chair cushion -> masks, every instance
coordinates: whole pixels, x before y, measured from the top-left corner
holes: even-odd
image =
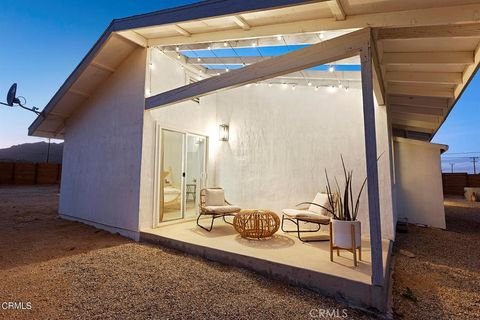
[[[306,210],[288,209],[283,209],[283,214],[290,218],[296,219],[313,222],[324,224],[328,224],[329,223],[331,218],[327,216]]]
[[[320,205],[324,207],[329,208],[331,207],[328,200],[328,195],[323,193],[317,193],[317,194],[312,202]],[[329,216],[330,214],[328,211],[321,207],[314,205],[311,204],[308,209],[308,211],[326,216]]]
[[[222,189],[206,189],[205,198],[205,206],[223,206],[225,205],[225,201],[224,190]]]
[[[206,206],[202,209],[204,209],[205,213],[210,214],[220,214],[235,213],[240,211],[241,209],[240,207],[233,205],[225,205],[221,206]]]

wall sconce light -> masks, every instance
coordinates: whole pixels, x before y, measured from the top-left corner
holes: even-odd
[[[219,140],[222,141],[228,141],[229,139],[229,125],[225,124],[221,124],[220,126],[219,124]]]

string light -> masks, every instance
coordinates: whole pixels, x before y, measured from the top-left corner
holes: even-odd
[[[199,56],[197,59],[198,62],[201,62],[201,58]]]
[[[212,49],[211,46],[208,46],[207,49],[210,50]]]
[[[328,69],[329,72],[334,72],[335,71],[335,67],[332,65],[330,65]]]
[[[319,33],[319,37],[322,41],[324,38],[324,33],[322,32],[323,33]]]
[[[155,64],[154,66],[153,62],[150,62],[149,66],[151,70],[152,68],[152,71],[155,67]]]
[[[227,47],[228,45],[227,41],[226,43],[225,41],[223,44],[224,47]]]
[[[268,83],[268,87],[272,87],[272,83]]]
[[[226,68],[225,71],[228,72],[231,70],[228,68]]]
[[[343,88],[343,84],[341,83],[340,82],[338,86],[341,90]]]
[[[292,88],[293,91],[294,89],[295,91],[296,87],[293,83]]]
[[[177,59],[181,59],[181,55],[179,54],[177,54]]]
[[[319,87],[317,86],[316,85],[314,90],[317,91],[318,91]]]
[[[252,42],[252,47],[256,47],[257,45],[257,43],[256,42]]]
[[[280,41],[281,39],[282,41],[282,36],[281,35],[277,35],[276,38],[276,39]]]
[[[179,46],[176,46],[175,48],[175,52],[176,50],[177,52],[180,50]]]
[[[308,86],[312,86],[312,82],[309,81],[308,84]]]

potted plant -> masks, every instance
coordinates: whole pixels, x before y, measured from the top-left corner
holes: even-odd
[[[366,183],[367,179],[365,178],[358,193],[354,197],[353,186],[353,170],[347,171],[344,161],[343,156],[341,156],[341,161],[343,169],[345,182],[342,190],[336,178],[334,178],[334,188],[332,188],[328,175],[327,170],[325,170],[326,180],[326,189],[328,197],[329,208],[324,207],[324,209],[331,213],[333,218],[331,222],[331,250],[336,249],[345,249],[354,253],[354,260],[356,265],[356,249],[361,249],[361,222],[357,220],[360,198]]]

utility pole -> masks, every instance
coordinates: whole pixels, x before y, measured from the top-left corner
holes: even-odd
[[[454,163],[450,163],[451,169],[451,173],[455,172],[453,171],[454,169],[453,170],[454,166]]]
[[[477,161],[479,157],[472,157],[473,167],[473,171],[475,175],[476,173],[476,161]]]
[[[48,143],[47,152],[46,163],[50,163],[49,162],[50,148],[51,140],[52,139],[48,138]]]

